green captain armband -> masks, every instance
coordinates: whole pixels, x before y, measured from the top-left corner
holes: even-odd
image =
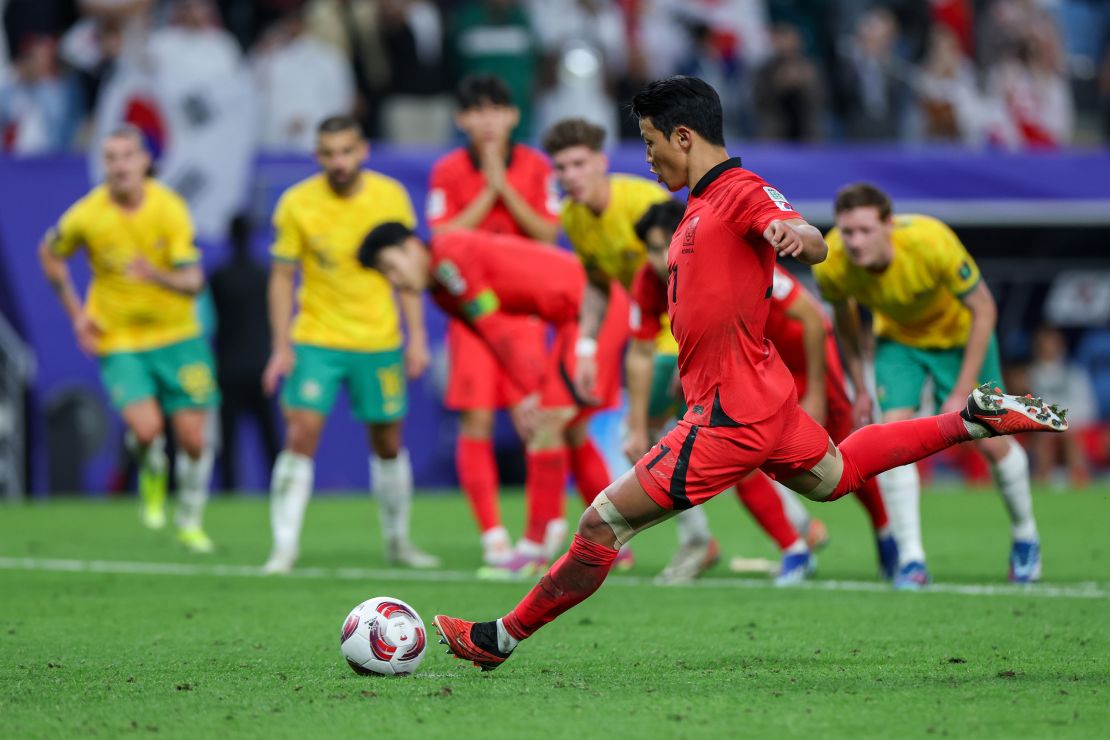
[[[490,289],[486,289],[477,294],[474,298],[468,301],[464,302],[462,308],[467,318],[473,322],[488,315],[498,310],[500,306],[499,300],[496,294]]]

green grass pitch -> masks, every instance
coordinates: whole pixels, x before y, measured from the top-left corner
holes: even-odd
[[[395,595],[417,607],[429,627],[435,613],[490,619],[508,610],[531,584],[478,582],[471,577],[479,562],[473,523],[460,496],[420,496],[414,514],[415,540],[446,559],[443,572],[416,577],[383,568],[375,510],[367,496],[319,497],[309,507],[299,576],[262,579],[243,566],[259,566],[269,550],[268,509],[259,497],[218,498],[209,508],[208,529],[221,548],[213,557],[192,557],[175,547],[171,533],[142,530],[133,501],[96,502],[67,500],[0,508],[0,733],[5,737],[328,737],[385,734],[395,737],[1107,737],[1110,715],[1110,488],[1071,494],[1037,493],[1036,502],[1045,557],[1044,584],[1026,591],[1004,585],[1008,534],[1002,503],[991,491],[946,490],[923,496],[923,521],[937,592],[903,595],[878,587],[872,544],[861,508],[850,500],[816,508],[832,532],[814,586],[777,591],[759,577],[731,575],[721,566],[706,584],[666,589],[644,582],[665,564],[674,542],[673,524],[664,524],[634,541],[638,566],[528,641],[500,670],[486,675],[445,655],[432,638],[422,669],[410,678],[357,677],[341,659],[337,642],[342,620],[353,605],[374,595]],[[774,551],[728,496],[709,503],[710,516],[726,555],[774,557]],[[520,527],[521,496],[504,497],[506,521]]]

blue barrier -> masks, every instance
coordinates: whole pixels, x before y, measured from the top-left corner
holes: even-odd
[[[958,223],[1051,223],[1057,220],[1110,224],[1110,151],[1033,154],[972,153],[960,149],[844,148],[830,149],[775,146],[737,147],[746,164],[781,189],[806,216],[818,223],[828,223],[834,191],[847,182],[870,179],[886,188],[903,210],[918,208]],[[66,386],[83,385],[100,393],[95,363],[78,352],[68,323],[40,273],[35,250],[41,236],[67,206],[83,194],[89,185],[85,158],[73,156],[24,159],[0,158],[0,275],[1,306],[37,354],[38,366],[30,414],[39,419],[46,399]],[[453,485],[454,419],[443,411],[434,372],[411,386],[411,415],[405,428],[418,486]],[[367,483],[367,452],[363,433],[340,406],[327,425],[319,453],[317,475],[320,488],[361,488]],[[261,221],[256,248],[262,258],[270,235],[266,220],[281,190],[315,170],[308,157],[268,157],[257,159],[248,209]],[[402,181],[420,212],[425,198],[428,170],[440,151],[373,148],[370,165]],[[86,466],[85,485],[88,490],[102,490],[119,452],[111,443]],[[613,170],[647,175],[641,146],[625,145],[611,153]],[[34,491],[45,489],[47,459],[39,423],[31,440]],[[429,330],[434,349],[441,350],[445,320],[437,310],[428,308]],[[206,268],[211,269],[227,256],[224,243],[203,243]],[[498,426],[499,448],[510,452],[515,444],[507,425]],[[75,279],[83,286],[89,276],[82,259],[74,260]],[[258,473],[246,476],[246,487],[265,487],[267,482]]]

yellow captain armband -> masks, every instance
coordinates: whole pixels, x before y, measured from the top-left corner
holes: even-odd
[[[500,306],[499,300],[496,294],[490,289],[486,289],[477,294],[474,298],[463,303],[462,309],[469,320],[474,321],[486,316],[497,311]]]

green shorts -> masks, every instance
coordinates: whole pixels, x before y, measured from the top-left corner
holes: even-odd
[[[920,404],[923,387],[927,378],[932,378],[934,403],[938,409],[951,393],[959,374],[964,354],[964,347],[948,349],[924,349],[912,347],[889,339],[880,338],[877,342],[875,360],[875,371],[878,402],[883,411],[908,408],[916,410]],[[979,373],[979,383],[991,382],[1001,387],[1002,377],[997,340],[992,336]]]
[[[685,413],[685,404],[680,396],[671,392],[672,383],[677,369],[677,355],[655,354],[651,391],[649,401],[648,418],[653,420],[679,417]]]
[[[208,408],[219,404],[220,396],[214,373],[214,363],[206,341],[197,337],[151,350],[110,353],[99,358],[100,374],[114,407],[120,410],[134,403],[152,398],[156,399],[165,414],[171,415],[181,410],[193,408]]]
[[[363,352],[332,349],[308,345],[294,345],[295,361],[291,374],[285,381],[281,397],[283,406],[290,409],[304,409],[314,411],[326,416],[330,412],[341,385],[346,384],[354,417],[365,423],[387,423],[403,418],[407,409],[406,383],[403,365],[403,356],[400,348],[378,352]]]

